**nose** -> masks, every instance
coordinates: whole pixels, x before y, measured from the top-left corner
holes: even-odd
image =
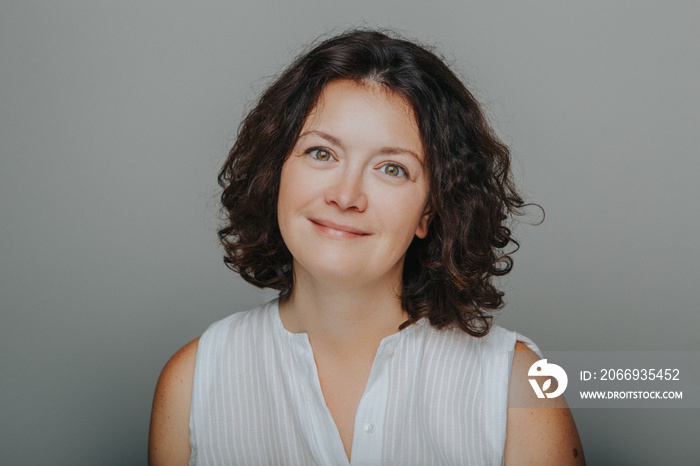
[[[334,204],[342,210],[355,210],[361,212],[367,208],[367,197],[363,183],[363,177],[361,172],[338,171],[337,177],[332,184],[326,191],[325,199],[327,203]]]

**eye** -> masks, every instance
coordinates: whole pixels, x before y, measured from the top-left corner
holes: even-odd
[[[334,158],[330,151],[323,148],[309,148],[305,153],[310,155],[313,158],[320,161],[326,161],[333,160]]]
[[[407,170],[403,166],[393,163],[389,163],[379,168],[379,170],[388,175],[392,177],[403,177],[407,176]]]

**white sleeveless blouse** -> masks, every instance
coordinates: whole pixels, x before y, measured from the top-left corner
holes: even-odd
[[[504,455],[508,383],[515,341],[523,341],[536,351],[535,343],[515,333],[494,325],[487,337],[475,338],[459,330],[436,330],[424,319],[384,339],[378,349],[367,385],[356,412],[351,458],[349,464],[336,426],[323,398],[312,350],[306,333],[292,334],[282,326],[276,300],[256,309],[232,315],[211,325],[200,339],[197,354],[190,417],[191,465],[501,465]]]

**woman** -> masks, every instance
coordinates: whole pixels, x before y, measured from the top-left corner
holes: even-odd
[[[165,366],[156,390],[151,425],[149,456],[151,464],[302,464],[503,464],[584,464],[575,424],[563,399],[537,400],[526,380],[527,370],[538,359],[528,339],[491,324],[490,311],[503,307],[502,294],[492,283],[492,277],[508,273],[512,263],[504,249],[515,242],[504,222],[524,204],[510,180],[508,149],[495,138],[474,98],[437,55],[417,45],[373,31],[353,31],[322,42],[291,65],[264,94],[245,120],[219,177],[227,224],[219,233],[226,251],[225,263],[253,285],[279,290],[281,298],[257,309],[233,315],[212,325],[201,337],[182,348]]]

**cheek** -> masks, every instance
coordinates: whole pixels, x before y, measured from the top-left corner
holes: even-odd
[[[412,196],[408,195],[399,199],[383,198],[381,208],[382,220],[387,230],[391,231],[391,233],[396,242],[397,247],[407,247],[413,239],[422,216],[423,209],[418,210],[419,205],[421,208],[425,203],[425,199],[421,196]]]
[[[287,161],[283,167],[280,179],[280,185],[278,203],[278,213],[283,214],[289,206],[294,204],[294,200],[298,198],[300,193],[303,189],[304,183],[301,181],[294,164]]]
[[[304,212],[305,207],[309,205],[317,194],[314,191],[317,184],[310,180],[307,173],[303,173],[303,167],[295,160],[291,160],[286,162],[282,170],[280,181],[280,186],[277,204],[277,216],[280,229],[283,235],[288,231],[296,215]]]

